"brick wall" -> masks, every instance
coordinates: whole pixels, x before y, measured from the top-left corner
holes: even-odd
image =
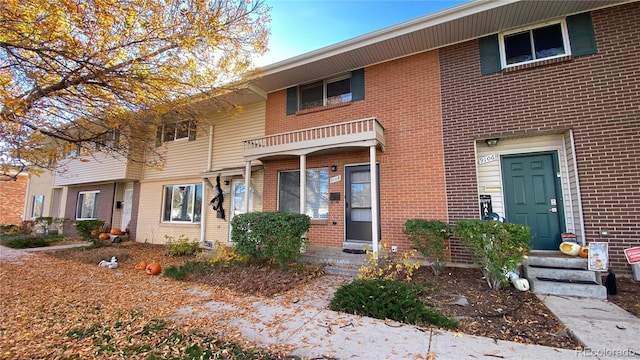
[[[0,224],[6,224],[21,225],[25,203],[26,190],[29,178],[27,174],[19,174],[16,181],[0,181],[0,197],[3,201],[0,201]],[[29,213],[25,214],[26,216],[30,216],[30,209],[26,209]]]
[[[562,132],[572,128],[574,133],[577,164],[587,241],[608,241],[612,268],[627,274],[631,271],[623,255],[623,248],[640,245],[640,139],[640,20],[640,2],[594,11],[592,17],[598,50],[597,54],[520,70],[482,76],[480,72],[478,41],[470,41],[441,49],[442,108],[448,207],[451,221],[478,217],[478,199],[473,140],[487,136],[552,132]],[[469,256],[459,244],[453,243],[451,256],[469,262]],[[608,230],[612,235],[605,240],[599,237],[600,230]]]
[[[266,134],[271,134],[376,116],[385,128],[386,151],[377,153],[380,171],[381,239],[391,245],[397,245],[402,252],[410,246],[401,230],[406,219],[414,217],[447,220],[441,124],[438,52],[432,51],[365,68],[365,100],[353,102],[347,105],[315,112],[286,116],[286,90],[270,93],[267,101],[266,116]],[[369,149],[364,147],[362,151],[341,153],[323,156],[307,155],[307,168],[337,166],[338,171],[329,173],[330,177],[341,174],[343,181],[329,185],[329,192],[341,192],[341,201],[330,201],[328,222],[314,222],[310,235],[312,245],[341,246],[344,237],[344,165],[369,163]],[[299,159],[295,157],[287,160],[265,162],[264,210],[275,210],[277,206],[277,174],[279,170],[299,169]]]
[[[98,206],[97,219],[100,220],[105,221],[105,225],[109,230],[111,227],[111,222],[113,214],[113,207],[115,188],[115,183],[106,183],[108,184],[69,186],[68,188],[65,211],[65,218],[76,220],[77,202],[79,192],[88,191],[100,191],[98,198]],[[78,236],[74,226],[65,226],[65,234],[72,236]],[[132,207],[132,222],[134,219],[134,214],[138,213]],[[134,189],[134,196],[136,195]],[[137,219],[137,214],[135,218]]]

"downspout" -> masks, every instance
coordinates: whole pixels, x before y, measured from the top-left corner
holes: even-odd
[[[207,207],[204,200],[205,199],[204,194],[206,187],[206,182],[203,178],[202,185],[202,200],[201,204],[200,235],[200,240],[202,246],[205,242],[206,226],[206,221]],[[208,153],[206,169],[207,173],[211,171],[213,156],[213,125],[210,125],[209,128]]]
[[[306,214],[306,155],[300,155],[300,214]]]

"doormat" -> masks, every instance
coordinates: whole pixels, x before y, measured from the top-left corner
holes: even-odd
[[[365,250],[353,249],[343,249],[343,252],[351,254],[365,254],[366,252]]]

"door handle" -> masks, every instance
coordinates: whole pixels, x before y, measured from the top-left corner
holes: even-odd
[[[555,207],[554,207],[550,209],[549,208],[549,212],[557,213],[555,212],[557,212],[557,208]]]

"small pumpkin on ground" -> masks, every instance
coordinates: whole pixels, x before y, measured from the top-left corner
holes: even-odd
[[[110,238],[109,234],[107,233],[100,233],[99,237],[97,237],[101,240],[109,240]]]
[[[110,232],[111,235],[121,235],[121,233],[122,233],[120,228],[112,228]]]
[[[589,249],[588,246],[581,246],[578,253],[579,257],[584,258],[588,258]]]
[[[147,266],[146,260],[145,262],[144,260],[135,265],[135,269],[138,270],[146,270]]]
[[[580,250],[580,246],[576,243],[570,242],[562,242],[559,247],[561,252],[567,255],[572,256],[577,256]]]
[[[149,275],[157,275],[161,273],[161,268],[160,264],[156,262],[157,263],[151,263],[146,266],[146,273]]]

